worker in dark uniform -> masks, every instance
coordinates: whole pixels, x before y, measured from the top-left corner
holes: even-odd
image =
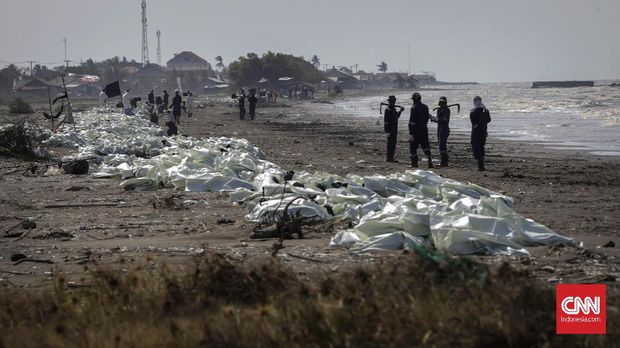
[[[155,101],[154,90],[150,90],[150,91],[147,96],[148,102],[151,105],[155,105]]]
[[[447,103],[447,99],[445,96],[441,96],[439,101],[435,121],[438,125],[437,134],[440,156],[440,164],[443,168],[448,166],[448,152],[447,141],[450,134],[449,122],[451,113]]]
[[[249,115],[251,120],[254,120],[256,111],[256,105],[258,101],[258,99],[256,96],[256,91],[253,87],[250,91],[250,96],[248,97],[249,111]]]
[[[397,112],[397,108],[395,104],[396,100],[395,96],[392,95],[388,97],[388,106],[384,112],[384,131],[386,136],[387,144],[387,157],[386,162],[399,162],[394,158],[395,152],[397,140],[397,134],[398,120],[404,109],[402,106]]]
[[[182,110],[182,98],[178,89],[176,90],[175,91],[175,96],[173,97],[171,105],[172,113],[177,124],[180,124],[180,118]]]
[[[237,95],[239,109],[240,113],[240,118],[242,121],[245,117],[246,111],[245,107],[245,103],[246,97],[244,88],[243,90],[242,88],[238,97]]]
[[[479,171],[485,171],[484,161],[486,140],[488,135],[487,130],[487,126],[491,121],[490,113],[483,103],[481,97],[477,96],[473,99],[474,107],[470,113],[470,120],[472,125],[471,142],[472,150],[474,157],[477,161]]]
[[[169,103],[169,95],[167,91],[165,89],[163,92],[163,101],[164,109],[168,109]]]
[[[410,150],[411,164],[413,168],[418,168],[418,160],[417,149],[419,145],[422,148],[428,160],[428,168],[434,168],[432,161],[428,135],[428,122],[430,118],[429,110],[427,106],[421,102],[421,96],[419,93],[415,92],[412,97],[413,102],[409,122],[409,134]]]

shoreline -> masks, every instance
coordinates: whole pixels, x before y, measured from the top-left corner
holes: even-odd
[[[181,268],[195,250],[216,250],[232,257],[253,260],[268,257],[268,249],[274,241],[247,240],[252,229],[244,219],[245,207],[232,205],[225,195],[213,193],[193,193],[164,190],[145,192],[128,192],[120,190],[117,179],[94,179],[88,176],[35,177],[12,173],[2,177],[0,189],[8,194],[0,206],[1,225],[4,230],[13,222],[11,215],[39,217],[33,236],[59,235],[38,240],[26,238],[11,246],[4,244],[0,248],[3,255],[20,250],[26,254],[41,250],[64,262],[59,264],[73,277],[83,276],[80,265],[74,259],[87,247],[98,255],[97,264],[118,267],[118,258],[134,260],[153,254],[158,261],[171,263]],[[487,172],[477,172],[469,148],[469,135],[463,132],[453,132],[449,138],[451,167],[433,169],[435,173],[461,181],[469,181],[514,198],[517,212],[547,226],[556,232],[582,241],[591,254],[582,255],[581,249],[564,248],[552,253],[553,247],[529,248],[535,262],[525,265],[515,258],[475,257],[483,262],[493,264],[502,260],[529,270],[537,277],[554,282],[606,276],[619,277],[618,248],[596,248],[610,241],[618,245],[620,218],[614,213],[620,210],[620,160],[614,157],[599,158],[567,150],[554,150],[526,143],[489,138]],[[181,117],[180,134],[197,137],[228,136],[247,139],[264,152],[269,160],[288,170],[324,171],[336,174],[375,174],[409,170],[406,127],[400,127],[396,154],[402,163],[386,163],[382,123],[376,118],[362,118],[318,111],[313,103],[295,102],[283,107],[258,107],[256,121],[239,121],[236,108],[220,102],[196,111],[193,118]],[[330,264],[346,267],[379,257],[375,254],[353,256],[344,250],[328,248],[328,242],[334,233],[321,233],[309,239],[287,241],[283,251],[314,258],[319,257]],[[130,208],[87,207],[75,209],[48,209],[44,205],[69,203],[86,204],[94,201],[128,202]],[[311,274],[322,269],[320,265],[283,256],[283,260],[303,273]],[[206,205],[190,205],[177,209],[157,207],[158,203],[171,197],[179,201],[204,201]],[[46,284],[46,277],[39,267],[33,275],[15,280]],[[12,267],[5,257],[0,263],[0,267],[32,272],[31,266]],[[3,158],[3,175],[9,165],[17,165],[19,161]],[[437,157],[435,133],[431,131],[430,137],[433,155]],[[216,221],[222,218],[232,219],[234,223],[221,225]],[[89,191],[66,191],[73,187],[86,187]],[[556,270],[551,275],[543,266],[550,266]],[[578,267],[567,261],[576,258]]]

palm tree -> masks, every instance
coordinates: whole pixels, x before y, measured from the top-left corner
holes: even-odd
[[[386,63],[382,61],[381,62],[379,65],[377,65],[379,71],[384,73],[387,72],[388,68],[388,67],[387,63]]]
[[[216,68],[220,70],[223,70],[224,66],[222,57],[218,55],[219,56],[215,57],[216,64]]]
[[[318,69],[320,66],[320,60],[318,56],[317,55],[313,55],[311,59],[311,64],[312,64]]]

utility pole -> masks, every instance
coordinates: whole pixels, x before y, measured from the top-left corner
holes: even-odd
[[[142,12],[142,36],[141,59],[142,67],[149,63],[148,41],[147,36],[147,28],[146,5],[146,0],[142,0],[141,4]]]
[[[31,60],[29,61],[25,61],[30,64],[30,74],[28,75],[32,76],[33,74],[33,63],[36,62]]]
[[[162,65],[161,56],[161,48],[160,41],[161,33],[159,29],[158,29],[156,33],[157,37],[157,53],[156,51],[157,57],[157,64],[161,66]]]
[[[67,37],[63,38],[64,46],[64,61],[66,64],[66,69],[70,68],[69,67],[69,64],[70,60],[68,60],[67,55]]]
[[[408,75],[412,74],[411,73],[411,45],[409,42],[408,49]]]

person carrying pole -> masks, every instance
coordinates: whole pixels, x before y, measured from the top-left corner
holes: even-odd
[[[384,112],[384,130],[386,138],[387,145],[386,154],[386,162],[398,162],[395,158],[395,153],[397,138],[398,120],[401,114],[405,109],[401,106],[396,106],[396,97],[392,95],[388,97],[388,102],[387,107]],[[383,102],[382,105],[386,105]],[[398,111],[397,108],[401,108]]]
[[[413,104],[411,108],[409,123],[409,135],[410,151],[411,165],[414,169],[418,167],[418,161],[417,148],[420,146],[427,157],[428,163],[428,168],[434,168],[432,161],[428,135],[428,124],[430,117],[428,106],[421,102],[421,95],[415,91],[412,96]]]

